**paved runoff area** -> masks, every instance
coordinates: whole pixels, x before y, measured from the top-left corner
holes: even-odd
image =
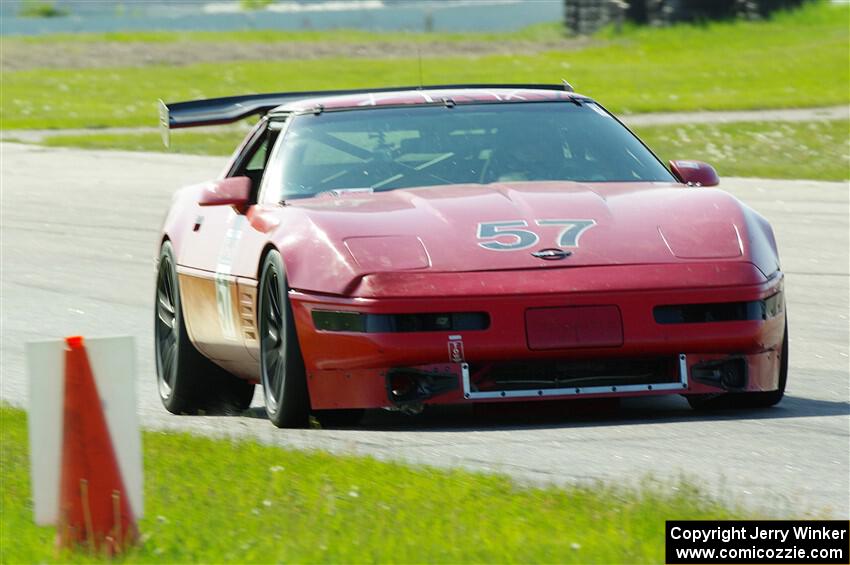
[[[2,368],[1,399],[23,407],[29,402],[24,363],[24,343],[76,334],[92,336],[130,335],[136,337],[138,409],[143,425],[153,429],[179,429],[219,436],[254,437],[264,442],[295,448],[314,448],[436,465],[453,465],[505,473],[530,482],[636,484],[648,479],[673,489],[681,477],[713,494],[778,517],[800,517],[807,513],[845,518],[850,514],[850,402],[848,294],[848,183],[725,178],[720,186],[749,204],[773,222],[783,258],[791,335],[790,372],[787,396],[779,406],[767,410],[706,413],[692,412],[681,397],[624,400],[619,409],[599,410],[598,406],[569,403],[511,409],[498,413],[451,408],[412,418],[376,411],[357,429],[317,430],[277,430],[264,418],[259,390],[249,417],[177,417],[164,412],[156,393],[152,343],[154,271],[158,232],[173,191],[179,186],[215,177],[225,163],[223,158],[120,152],[96,152],[2,143],[0,147],[2,266]]]

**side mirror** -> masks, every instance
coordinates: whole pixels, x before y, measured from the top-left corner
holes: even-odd
[[[241,207],[248,204],[251,196],[251,181],[248,177],[242,176],[240,177],[231,177],[212,182],[203,188],[199,197],[198,202],[200,206],[231,205]]]
[[[717,186],[719,183],[719,178],[714,168],[706,163],[698,161],[672,160],[669,163],[670,169],[679,181],[690,186]]]

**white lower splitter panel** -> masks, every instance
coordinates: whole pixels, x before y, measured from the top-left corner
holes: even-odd
[[[473,400],[482,399],[517,398],[531,398],[553,396],[577,396],[597,394],[614,394],[626,392],[635,392],[669,390],[679,390],[686,389],[688,385],[688,366],[685,354],[679,354],[679,380],[675,382],[649,384],[614,386],[574,387],[551,389],[540,388],[521,390],[485,391],[487,392],[471,391],[469,368],[467,363],[461,363],[464,398]]]

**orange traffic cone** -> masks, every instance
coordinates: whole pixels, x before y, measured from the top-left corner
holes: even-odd
[[[80,543],[88,545],[90,552],[101,551],[111,554],[119,553],[138,539],[138,531],[124,484],[82,337],[66,337],[63,438],[59,508],[60,519],[57,542],[60,547],[72,547]]]

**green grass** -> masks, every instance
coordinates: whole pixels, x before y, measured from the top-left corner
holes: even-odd
[[[639,491],[598,486],[566,489],[520,487],[503,476],[383,463],[371,459],[282,450],[247,441],[212,440],[183,434],[143,433],[146,515],[139,524],[145,542],[126,557],[129,562],[463,562],[628,562],[663,562],[664,524],[666,519],[726,519],[743,516],[684,485],[645,486]],[[29,485],[25,414],[16,408],[0,407],[2,502],[0,517],[0,562],[43,562],[72,560],[72,555],[54,555],[54,529],[33,526]],[[73,561],[88,561],[86,555],[76,555]]]
[[[850,122],[844,120],[804,122],[744,122],[721,124],[646,126],[634,130],[665,161],[672,159],[694,159],[707,161],[716,167],[721,176],[735,176],[777,178],[793,178],[840,181],[850,179]],[[244,136],[244,132],[230,129],[215,132],[179,131],[172,132],[171,149],[165,149],[158,133],[131,134],[98,133],[78,135],[57,135],[45,137],[43,144],[50,146],[64,146],[91,149],[113,149],[227,156],[231,154]]]
[[[670,159],[693,159],[706,161],[714,165],[721,176],[732,176],[843,181],[850,179],[850,123],[846,120],[792,123],[788,122],[757,122],[641,127],[635,131],[665,162]]]
[[[727,22],[703,26],[676,26],[666,29],[632,29],[601,46],[574,51],[510,56],[462,57],[422,60],[424,83],[481,82],[557,82],[565,76],[582,92],[594,96],[616,112],[677,111],[704,109],[739,109],[825,106],[850,102],[849,6],[818,3],[765,22]],[[4,72],[0,122],[2,129],[29,128],[57,128],[155,125],[157,98],[173,101],[253,92],[419,84],[418,67],[416,59],[363,59],[329,58],[312,60],[222,62],[174,67],[154,66],[133,68],[41,69]]]
[[[119,134],[107,133],[97,133],[73,135],[54,135],[45,137],[41,144],[54,147],[72,147],[96,150],[110,149],[131,151],[164,152],[199,155],[215,155],[226,156],[232,154],[242,139],[247,135],[247,131],[225,128],[215,132],[204,132],[180,130],[171,132],[171,143],[169,148],[164,147],[160,134],[156,132]]]
[[[57,8],[53,2],[44,2],[29,0],[24,0],[18,12],[18,17],[43,18],[63,17],[69,15],[69,11],[61,8]]]
[[[274,0],[240,0],[240,7],[244,10],[258,10],[265,9]]]

